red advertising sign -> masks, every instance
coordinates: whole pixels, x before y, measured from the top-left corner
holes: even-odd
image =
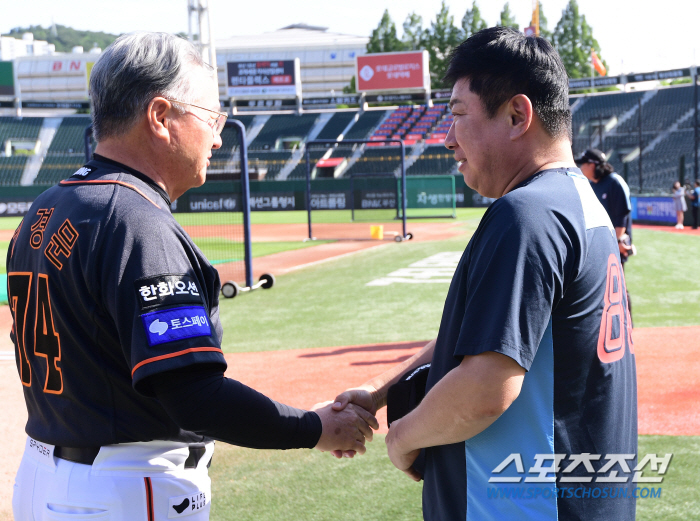
[[[429,89],[430,84],[428,64],[428,51],[414,51],[416,52],[384,53],[369,54],[356,57],[356,79],[358,92],[371,91],[388,91],[412,89]]]

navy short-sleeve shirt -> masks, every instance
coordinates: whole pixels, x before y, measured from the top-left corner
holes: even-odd
[[[427,448],[423,495],[424,518],[428,520],[590,520],[634,520],[634,498],[601,499],[593,489],[613,486],[596,480],[611,473],[597,474],[604,467],[606,454],[632,454],[628,469],[614,467],[628,482],[613,484],[632,492],[631,474],[637,451],[636,378],[631,329],[617,244],[611,221],[578,168],[541,171],[490,205],[463,255],[448,292],[427,385],[428,391],[466,356],[492,351],[509,356],[527,371],[520,395],[500,418],[481,433],[464,442]],[[569,469],[573,457],[586,453],[602,455],[592,463],[595,472],[588,474],[584,465]],[[582,494],[562,492],[566,487],[582,487]],[[549,473],[535,472],[540,467],[552,467]],[[566,481],[574,476],[579,482]]]

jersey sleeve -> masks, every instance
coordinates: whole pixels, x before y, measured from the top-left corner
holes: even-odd
[[[477,355],[487,351],[499,352],[510,357],[528,371],[550,319],[553,307],[563,293],[564,275],[570,264],[573,247],[564,230],[568,225],[536,208],[501,199],[492,205],[472,241],[469,265],[458,282],[467,286],[465,308],[454,356]]]
[[[224,370],[226,365],[220,345],[222,331],[218,315],[218,277],[211,276],[215,272],[166,210],[145,208],[141,203],[115,221],[113,228],[96,259],[103,259],[105,267],[98,282],[103,289],[107,312],[113,318],[121,349],[132,376],[132,383],[137,390],[139,381],[151,375],[200,363],[219,364]]]

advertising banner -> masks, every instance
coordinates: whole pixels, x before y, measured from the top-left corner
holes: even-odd
[[[239,98],[267,96],[284,97],[295,97],[301,94],[300,62],[297,57],[293,60],[263,61],[227,62],[227,78],[228,96]]]
[[[356,79],[358,92],[385,91],[391,91],[411,89],[430,90],[430,82],[427,51],[412,51],[414,52],[382,53],[369,54],[356,57]]]
[[[632,209],[632,218],[634,220],[676,224],[676,213],[673,199],[670,197],[631,197]]]
[[[6,198],[0,199],[0,217],[7,216],[21,216],[26,214],[30,210],[34,197],[30,198]]]
[[[13,63],[9,61],[2,61],[0,64],[0,96],[14,96],[15,94],[14,84]]]

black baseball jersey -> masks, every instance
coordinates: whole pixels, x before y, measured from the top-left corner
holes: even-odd
[[[10,242],[7,263],[9,297],[14,323],[11,336],[16,346],[16,360],[28,410],[27,432],[32,438],[56,445],[79,447],[152,440],[201,441],[203,437],[181,430],[141,383],[150,375],[195,364],[207,363],[227,367],[220,346],[222,331],[218,315],[219,278],[216,271],[171,214],[168,195],[147,176],[96,154],[94,160],[37,198]]]
[[[519,396],[491,426],[465,442],[426,448],[422,512],[426,520],[634,520],[635,512],[632,476],[637,448],[636,372],[623,272],[611,222],[578,168],[541,171],[492,204],[483,217],[456,270],[447,297],[427,383],[427,392],[466,356],[492,351],[507,355],[527,371]],[[628,459],[606,468],[608,455],[624,455]],[[592,461],[581,464],[590,454]]]

